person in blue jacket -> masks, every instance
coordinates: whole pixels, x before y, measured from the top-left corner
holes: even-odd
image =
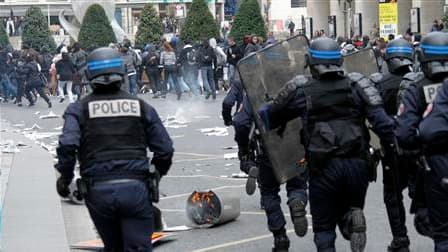
[[[100,48],[93,51],[87,58],[86,76],[93,89],[93,93],[68,106],[64,114],[64,126],[57,150],[58,162],[55,167],[61,175],[57,182],[56,188],[61,197],[67,197],[70,192],[69,185],[73,179],[75,166],[78,158],[82,180],[77,181],[78,189],[83,196],[91,217],[105,246],[104,251],[152,251],[151,240],[153,229],[153,210],[152,201],[157,201],[156,185],[160,177],[167,173],[172,163],[173,149],[172,142],[155,109],[140,99],[120,90],[125,74],[124,65],[119,53],[109,48]],[[153,153],[150,163],[147,154],[147,148]]]
[[[235,139],[239,149],[240,169],[249,175],[247,188],[249,195],[255,191],[255,182],[258,178],[262,205],[266,213],[269,231],[274,235],[274,241],[272,251],[277,252],[289,251],[290,241],[286,233],[286,221],[281,207],[280,186],[274,175],[270,161],[265,152],[260,139],[256,134],[250,137],[254,125],[252,109],[247,97],[244,92],[238,72],[236,72],[229,91],[223,102],[223,109],[222,113],[225,126],[233,125],[235,132]],[[300,237],[307,235],[308,223],[306,218],[307,190],[307,185],[306,176],[298,176],[287,181],[286,186],[288,201],[287,203],[290,209],[292,220],[296,234]],[[232,107],[237,103],[237,111],[232,118]]]
[[[368,184],[370,179],[369,172],[374,169],[369,152],[369,133],[365,123],[365,118],[369,120],[374,131],[387,143],[393,143],[393,132],[394,122],[385,112],[380,94],[374,85],[369,79],[358,73],[352,73],[345,75],[342,67],[343,59],[337,44],[334,40],[327,38],[317,38],[311,42],[309,51],[306,57],[307,64],[310,68],[312,78],[300,75],[287,82],[272,103],[264,105],[258,112],[268,129],[275,129],[283,127],[289,121],[297,117],[302,117],[303,126],[302,141],[305,147],[310,170],[309,187],[309,196],[314,235],[314,241],[318,251],[335,251],[336,227],[338,225],[345,239],[350,240],[352,251],[363,251],[366,244],[366,222],[363,210]]]
[[[448,223],[446,189],[442,181],[446,175],[447,159],[445,152],[446,147],[441,144],[444,140],[442,132],[446,126],[443,122],[444,102],[446,95],[446,89],[442,83],[448,76],[448,33],[432,32],[423,38],[417,54],[423,72],[415,76],[408,76],[401,84],[402,91],[400,95],[400,103],[395,133],[400,147],[405,150],[419,150],[423,153],[422,162],[425,169],[421,169],[418,177],[422,183],[417,183],[416,196],[419,200],[416,204],[416,212],[414,223],[418,232],[423,235],[431,237],[435,243],[435,251],[448,251]],[[442,91],[434,102],[439,90]]]

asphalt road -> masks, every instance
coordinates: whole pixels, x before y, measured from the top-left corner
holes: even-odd
[[[219,95],[216,101],[205,101],[202,97],[196,98],[187,96],[176,102],[172,94],[167,100],[152,99],[149,94],[141,96],[155,107],[161,117],[165,119],[174,115],[181,124],[171,123],[168,131],[173,139],[176,151],[174,162],[168,176],[164,177],[161,183],[161,200],[157,207],[162,209],[164,219],[169,227],[189,224],[185,211],[187,196],[194,191],[214,190],[218,194],[223,193],[235,195],[240,198],[241,214],[237,220],[217,227],[206,229],[195,229],[176,233],[173,241],[162,243],[156,247],[154,251],[271,251],[272,237],[266,228],[266,218],[263,211],[259,209],[259,196],[258,192],[253,196],[247,196],[244,191],[245,180],[230,178],[233,173],[239,173],[238,160],[224,160],[224,154],[237,153],[237,149],[226,149],[225,147],[235,146],[232,127],[227,129],[229,135],[221,132],[223,136],[206,136],[200,129],[215,127],[223,127],[221,115],[221,101],[224,95]],[[0,104],[1,119],[8,121],[11,126],[21,130],[37,124],[40,128],[35,132],[59,132],[63,122],[61,118],[49,119],[39,119],[51,111],[57,115],[62,115],[67,103],[59,104],[57,97],[52,97],[53,108],[49,109],[41,98],[35,107],[30,108],[26,107],[20,108],[12,104]],[[368,242],[366,251],[370,252],[385,251],[391,239],[390,229],[388,225],[382,194],[381,171],[379,171],[378,182],[370,184],[365,211],[368,223]],[[62,208],[69,244],[95,238],[95,232],[84,206],[63,202]],[[291,242],[291,251],[315,251],[311,226],[306,237],[298,238],[293,233],[286,202],[284,187],[281,193],[283,201],[282,206],[287,216],[289,235]],[[412,217],[410,214],[407,219],[412,251],[429,251],[433,249],[432,241],[417,234],[412,224]],[[338,233],[337,246],[338,251],[350,251],[349,244]],[[37,140],[54,147],[57,140],[56,136]],[[406,206],[410,204],[406,194]]]

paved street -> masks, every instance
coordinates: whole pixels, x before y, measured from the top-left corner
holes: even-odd
[[[233,139],[233,129],[229,127],[227,136],[206,136],[200,129],[216,127],[223,127],[221,112],[221,101],[224,95],[219,95],[217,101],[206,101],[186,96],[180,101],[175,101],[173,95],[166,100],[153,100],[149,94],[142,96],[158,110],[160,116],[165,119],[173,115],[179,123],[171,121],[168,131],[173,139],[176,151],[174,162],[168,176],[164,177],[161,183],[161,200],[158,206],[162,210],[166,223],[169,227],[189,224],[185,212],[185,205],[188,195],[195,190],[214,190],[219,196],[219,192],[232,193],[239,196],[241,200],[241,215],[236,221],[208,229],[197,229],[176,233],[175,240],[158,245],[155,250],[159,252],[170,251],[255,251],[270,251],[272,241],[272,237],[267,230],[264,212],[259,209],[259,193],[248,197],[244,191],[245,180],[230,178],[233,173],[239,173],[238,159],[224,160],[224,154],[237,152],[237,150],[224,148],[236,145]],[[51,165],[53,158],[50,152],[56,143],[57,138],[56,134],[41,139],[38,135],[23,132],[52,133],[59,132],[63,122],[61,118],[49,119],[39,119],[43,115],[47,115],[50,111],[61,116],[67,103],[59,104],[58,99],[53,97],[53,108],[49,110],[41,98],[35,107],[30,108],[26,107],[20,108],[12,104],[1,104],[1,141],[10,140],[27,142],[41,156],[27,155],[30,150],[24,147],[20,153],[10,154],[2,153],[2,160],[1,164],[2,174],[11,168],[4,204],[8,208],[8,200],[15,201],[21,197],[19,190],[9,191],[16,183],[26,187],[25,180],[15,179],[19,174],[14,174],[16,166],[28,165],[27,169],[32,170],[34,165],[48,165],[48,171],[53,171]],[[391,237],[382,196],[381,171],[377,183],[370,184],[365,211],[368,222],[368,242],[366,251],[370,252],[385,251]],[[39,203],[48,202],[48,207],[42,214],[62,215],[65,225],[66,240],[70,244],[95,238],[95,232],[84,206],[62,202],[59,208],[57,202],[44,198]],[[291,251],[315,251],[311,227],[306,237],[298,239],[293,233],[292,225],[288,223],[289,236],[292,242]],[[433,247],[430,240],[417,235],[412,225],[412,218],[408,215],[408,226],[411,239],[411,251],[431,251]],[[25,219],[16,218],[13,223],[4,216],[3,221],[9,223],[1,232],[7,238],[12,236],[7,227],[11,228],[22,225],[26,226]],[[37,191],[49,187],[45,183],[54,183],[55,176],[36,177],[42,188],[32,188]],[[338,234],[337,251],[349,251],[349,244]],[[40,249],[43,243],[53,242],[49,236],[34,245],[34,251],[45,251]],[[283,190],[282,195],[284,212],[289,214],[286,205],[286,195]],[[50,153],[35,142],[42,142],[49,147]],[[35,124],[41,128],[24,131]],[[6,245],[2,236],[2,248]],[[50,184],[49,188],[54,188],[54,184]],[[408,198],[405,204],[409,206]],[[20,233],[14,236],[20,238]],[[21,237],[25,242],[27,237]],[[20,175],[25,177],[27,172]],[[287,221],[291,222],[288,214]],[[28,207],[32,211],[33,205]]]

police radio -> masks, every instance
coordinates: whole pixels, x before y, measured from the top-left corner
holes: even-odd
[[[160,175],[154,165],[150,165],[149,171],[150,175],[149,179],[148,180],[148,187],[150,194],[152,202],[156,202],[155,203],[159,202],[159,187]]]

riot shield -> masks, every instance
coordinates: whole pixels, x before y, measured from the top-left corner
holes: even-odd
[[[380,71],[376,56],[374,50],[370,48],[364,49],[348,55],[344,56],[344,62],[343,67],[346,73],[357,72],[367,76]]]
[[[303,172],[304,168],[299,166],[299,162],[304,156],[304,148],[300,141],[299,133],[302,126],[300,119],[296,119],[288,123],[282,134],[278,134],[278,129],[267,131],[256,112],[261,106],[275,97],[286,82],[290,80],[297,75],[305,73],[305,55],[308,49],[308,39],[304,36],[299,35],[277,43],[254,53],[240,60],[238,67],[242,83],[250,103],[254,112],[254,120],[260,133],[265,151],[272,164],[274,173],[278,182],[283,183],[294,177],[299,175]]]

